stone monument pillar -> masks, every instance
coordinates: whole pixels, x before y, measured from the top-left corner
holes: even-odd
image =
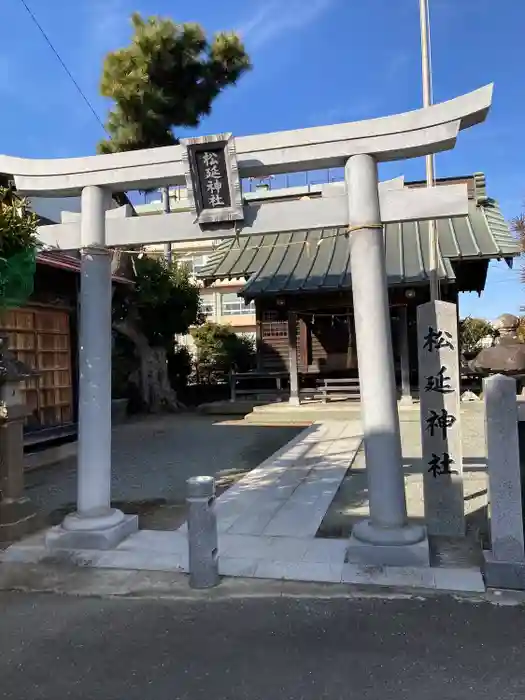
[[[497,375],[484,379],[483,385],[485,408],[485,429],[489,486],[491,551],[484,551],[484,574],[487,587],[525,590],[525,543],[523,521],[522,492],[518,425],[519,421],[515,379],[501,375]]]
[[[420,414],[423,460],[423,479],[426,525],[430,535],[461,537],[465,535],[465,515],[460,408],[460,380],[458,342],[457,308],[455,304],[441,301],[435,301],[418,306],[418,341],[420,400]]]
[[[24,459],[23,426],[27,414],[27,410],[21,384],[32,372],[24,364],[15,360],[7,349],[7,340],[0,336],[0,542],[13,541],[27,534],[34,522],[36,511],[30,500],[24,493]]]
[[[425,528],[408,523],[392,344],[383,229],[379,202],[377,164],[373,157],[368,155],[356,155],[349,159],[346,168],[346,178],[349,203],[350,233],[351,277],[361,397],[361,407],[370,511],[370,519],[356,524],[353,529],[347,554],[348,561],[357,563],[394,565],[429,564],[429,554]]]

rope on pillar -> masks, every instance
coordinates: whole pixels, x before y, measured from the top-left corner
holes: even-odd
[[[353,226],[349,226],[347,229],[347,233],[351,233],[355,231],[369,228],[376,229],[383,229],[384,225],[383,223],[366,223],[364,224],[357,225]]]

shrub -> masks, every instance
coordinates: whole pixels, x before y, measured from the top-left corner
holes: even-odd
[[[216,383],[224,380],[229,371],[234,368],[242,373],[254,367],[255,349],[252,339],[247,336],[237,335],[231,326],[208,322],[192,330],[192,334],[196,348],[196,366],[197,380],[206,383]]]
[[[168,373],[170,384],[177,392],[183,390],[187,386],[189,378],[193,370],[193,359],[187,348],[182,346],[175,346],[172,352],[168,353]]]

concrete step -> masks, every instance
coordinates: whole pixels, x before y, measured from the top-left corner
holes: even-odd
[[[77,454],[77,441],[73,441],[56,446],[49,447],[33,452],[29,452],[24,455],[24,470],[29,471],[50,466],[76,456]]]
[[[309,405],[305,404],[298,407],[290,406],[286,403],[278,404],[267,404],[259,406],[254,406],[252,411],[246,414],[244,420],[250,423],[265,424],[280,424],[309,423],[321,421],[338,421],[359,420],[361,416],[361,407],[359,402],[335,403]],[[419,403],[415,403],[411,406],[399,405],[398,409],[401,422],[406,423],[418,423],[420,419]],[[483,402],[465,403],[461,405],[461,412],[463,416],[474,416],[481,415],[483,411]]]

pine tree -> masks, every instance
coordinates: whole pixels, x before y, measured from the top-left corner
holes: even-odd
[[[251,67],[249,58],[239,37],[234,33],[218,33],[210,42],[199,24],[177,24],[170,19],[155,17],[144,19],[137,12],[132,15],[133,34],[130,46],[109,53],[105,59],[100,89],[103,96],[113,100],[114,105],[109,114],[106,126],[110,138],[100,142],[98,149],[101,154],[172,145],[179,142],[174,131],[178,127],[197,127],[203,117],[210,114],[213,102],[226,87],[233,85]]]
[[[202,118],[210,114],[214,101],[224,89],[235,84],[242,75],[252,67],[239,36],[233,33],[219,33],[209,40],[199,24],[177,24],[170,19],[155,17],[144,19],[136,12],[131,18],[133,33],[130,45],[110,53],[105,58],[100,88],[101,95],[114,101],[105,126],[110,138],[99,142],[98,153],[110,153],[174,145],[178,143],[176,131],[179,127],[198,127]],[[150,298],[146,309],[133,297],[127,313],[115,320],[114,328],[134,344],[140,367],[138,383],[144,404],[154,411],[161,408],[176,409],[179,405],[176,394],[169,385],[167,358],[173,347],[173,332],[183,333],[198,314],[198,292],[188,281],[184,282],[176,264],[172,264],[169,243],[165,263],[153,260],[149,265],[137,265],[141,273],[135,297],[147,281],[151,293],[152,281],[169,280],[169,299],[152,304]],[[166,187],[163,192],[164,211],[169,211],[169,197]],[[158,288],[156,293],[163,299],[163,289]],[[179,325],[173,315],[180,314]]]

